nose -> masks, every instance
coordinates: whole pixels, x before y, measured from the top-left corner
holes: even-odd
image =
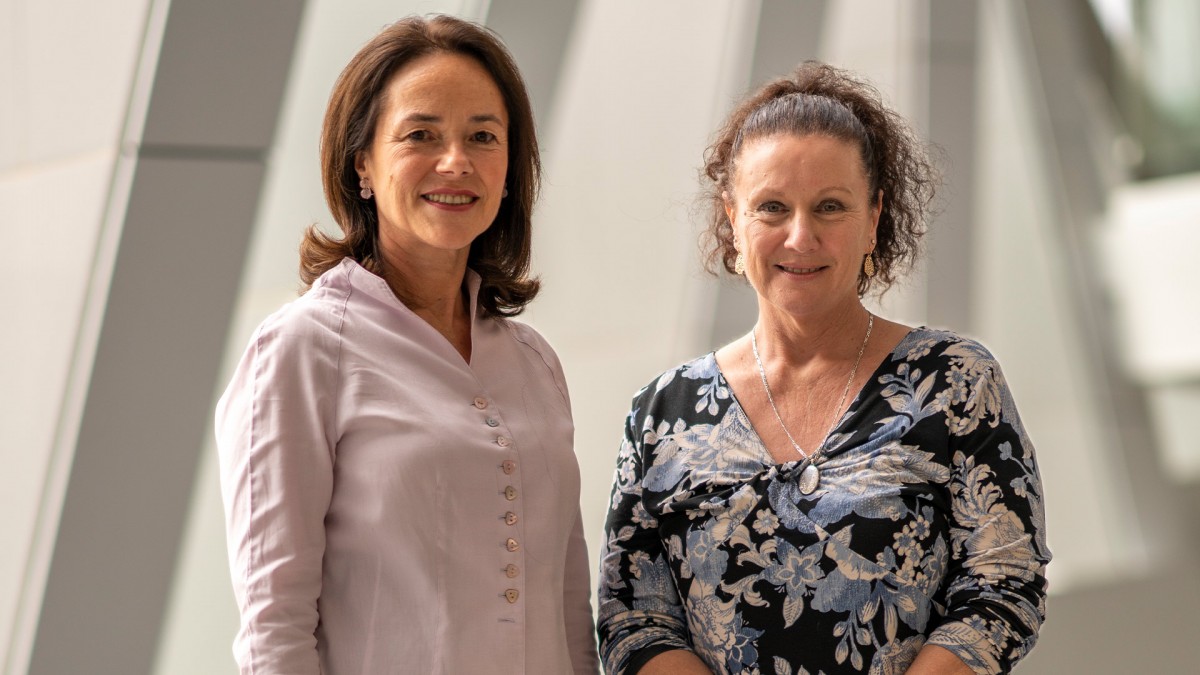
[[[810,215],[798,211],[788,225],[788,233],[785,243],[785,247],[796,252],[805,253],[815,250],[819,245],[815,224]]]
[[[468,175],[474,170],[464,144],[456,141],[446,142],[437,165],[437,171],[443,175],[458,176]]]

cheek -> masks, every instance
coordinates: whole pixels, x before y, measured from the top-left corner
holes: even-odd
[[[507,179],[508,165],[508,154],[502,152],[489,163],[490,173],[492,178],[503,182]]]
[[[739,240],[745,250],[753,251],[759,254],[765,253],[779,245],[779,231],[771,229],[759,220],[743,219],[741,226],[735,230],[738,234]]]
[[[390,181],[400,184],[413,184],[435,170],[436,158],[424,153],[402,148],[398,148],[381,168]]]

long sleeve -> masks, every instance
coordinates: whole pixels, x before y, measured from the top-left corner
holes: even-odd
[[[981,358],[971,367],[962,369],[962,381],[949,391],[955,404],[948,409],[947,422],[951,436],[951,559],[945,586],[945,620],[933,630],[928,641],[951,651],[978,673],[1006,673],[1033,647],[1045,616],[1046,566],[1051,556],[1046,544],[1042,489],[1032,447],[1022,428],[1012,398],[997,363],[990,358]]]
[[[618,456],[601,558],[598,589],[600,654],[607,674],[621,674],[647,650],[688,649],[690,645],[684,611],[657,530],[657,521],[650,515],[642,501],[643,464],[638,440],[641,436],[635,409],[627,419],[624,438]]]
[[[216,418],[222,494],[225,507],[230,570],[242,621],[233,647],[242,674],[318,675],[320,669],[316,638],[325,536],[324,519],[330,503],[333,480],[333,411],[336,382],[336,345],[317,331],[287,332],[272,317],[259,329],[237,368],[234,378],[218,405]]]
[[[578,675],[593,675],[598,672],[598,664],[594,624],[590,599],[590,583],[589,564],[581,514],[577,511],[575,521],[567,545],[564,575],[563,609],[568,646],[574,672]]]

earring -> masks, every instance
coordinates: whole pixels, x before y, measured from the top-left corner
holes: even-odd
[[[366,178],[361,176],[359,184],[360,190],[360,197],[365,200],[371,198],[374,194]]]
[[[745,271],[745,261],[744,256],[742,252],[738,251],[734,263],[734,270],[735,274],[740,275],[744,275]]]
[[[509,193],[507,188],[506,186],[503,190],[502,194],[502,198],[506,198],[507,197]]]
[[[863,273],[868,279],[873,277],[876,273],[876,268],[871,254],[866,254],[863,263]]]

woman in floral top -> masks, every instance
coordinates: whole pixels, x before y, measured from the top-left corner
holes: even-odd
[[[859,301],[864,293],[884,291],[913,263],[936,179],[913,133],[870,86],[841,71],[812,62],[752,95],[731,115],[707,155],[706,174],[711,181],[710,261],[746,278],[758,295],[759,317],[751,332],[723,348],[663,373],[635,396],[617,463],[600,572],[598,633],[608,673],[900,674],[1005,673],[1032,648],[1044,617],[1046,546],[1041,486],[1033,451],[998,363],[984,346],[950,332],[905,326],[871,315]]]

